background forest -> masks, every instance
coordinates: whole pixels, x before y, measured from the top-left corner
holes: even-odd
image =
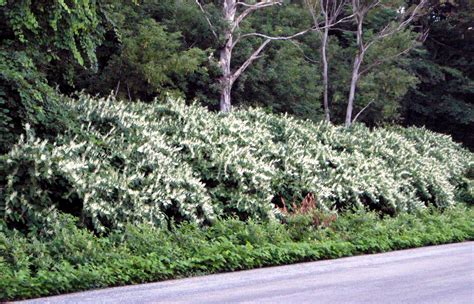
[[[19,1],[0,0],[0,112],[1,148],[4,153],[16,142],[25,122],[30,122],[39,136],[52,137],[69,121],[67,111],[62,109],[58,93],[69,95],[79,91],[106,96],[113,92],[119,99],[151,102],[155,98],[161,99],[168,94],[185,97],[188,102],[197,101],[213,110],[219,109],[220,78],[223,70],[219,67],[219,52],[225,45],[226,22],[222,15],[222,1],[169,0]],[[430,0],[419,17],[403,30],[377,42],[365,55],[354,104],[354,115],[365,108],[358,119],[370,127],[387,124],[424,126],[435,131],[450,134],[471,149],[474,145],[474,108],[473,57],[474,53],[473,6],[469,0]],[[271,41],[233,85],[232,107],[259,106],[270,112],[287,113],[300,118],[319,121],[324,119],[323,102],[324,85],[321,73],[321,32],[311,30],[292,39]],[[327,56],[329,63],[328,100],[332,122],[338,124],[344,120],[354,55],[357,51],[355,23],[349,18],[328,30]],[[314,27],[310,0],[290,1],[253,11],[240,23],[236,35],[259,32],[271,36],[288,36]],[[265,39],[257,35],[240,40],[233,50],[231,69],[237,69]],[[392,9],[370,12],[364,20],[364,38],[371,39],[395,13]],[[347,9],[341,12],[339,19],[351,16]]]

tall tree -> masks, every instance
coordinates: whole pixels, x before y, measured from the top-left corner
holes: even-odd
[[[377,65],[381,64],[387,60],[391,60],[409,51],[414,46],[411,44],[405,49],[387,58],[376,60],[370,65],[361,70],[361,67],[368,50],[377,43],[406,29],[409,24],[420,14],[422,9],[426,4],[428,0],[422,0],[417,4],[415,4],[411,7],[407,8],[399,1],[365,0],[351,0],[352,11],[354,16],[357,51],[353,63],[352,71],[349,94],[346,111],[345,126],[348,127],[353,123],[353,111],[357,85],[362,74]],[[366,39],[368,35],[365,35],[364,24],[367,16],[376,10],[390,10],[395,12],[395,18],[391,19],[378,31],[371,35]]]
[[[331,118],[329,104],[329,70],[328,53],[329,32],[331,27],[349,18],[349,16],[339,19],[340,15],[343,13],[348,0],[305,0],[306,5],[308,8],[313,19],[314,29],[318,32],[321,42],[320,53],[322,69],[323,89],[324,87],[323,96],[323,104],[325,116],[325,121],[330,122]]]
[[[288,40],[302,35],[308,32],[309,28],[289,36],[283,37],[276,37],[270,36],[260,33],[251,33],[241,34],[239,30],[241,23],[254,12],[269,7],[282,4],[284,0],[264,0],[252,4],[244,1],[230,0],[224,0],[221,7],[223,18],[226,25],[223,32],[224,43],[219,53],[219,65],[222,71],[222,75],[219,80],[221,88],[220,105],[221,112],[230,112],[232,104],[231,99],[232,88],[235,82],[248,67],[257,59],[268,44],[273,40]],[[251,54],[240,66],[235,69],[231,66],[234,48],[241,40],[249,37],[261,37],[263,40],[254,50]],[[207,13],[199,0],[195,0],[205,16],[208,22],[210,27],[215,28],[211,21],[207,16]],[[217,31],[214,31],[214,36],[218,37]]]

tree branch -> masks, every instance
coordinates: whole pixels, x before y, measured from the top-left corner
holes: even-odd
[[[405,14],[404,14],[400,17],[405,20],[398,25],[398,26],[391,28],[389,23],[386,25],[373,40],[368,43],[365,47],[367,49],[377,41],[392,35],[398,32],[399,32],[409,25],[417,15],[418,12],[427,4],[427,0],[421,0],[419,4],[417,4],[407,19]]]
[[[266,39],[252,54],[236,71],[232,73],[231,78],[231,83],[233,84],[238,77],[243,73],[254,60],[258,59],[260,54],[266,46],[267,44],[271,42],[271,39]]]
[[[359,111],[352,121],[352,124],[354,124],[360,115],[374,102],[373,100],[371,101],[360,111]]]
[[[195,0],[196,3],[202,12],[207,22],[210,27],[210,29],[215,38],[218,39],[218,36],[214,28],[215,28],[214,26],[207,15],[207,13],[204,8],[199,1],[200,0]]]
[[[266,0],[253,4],[248,4],[244,2],[237,2],[236,5],[240,5],[248,7],[236,18],[231,28],[231,32],[234,32],[235,30],[244,19],[251,13],[259,9],[276,5],[280,5],[282,4],[282,0]]]
[[[251,4],[241,1],[236,2],[236,5],[239,5],[244,6],[250,8],[258,8],[263,6],[267,4],[272,4],[270,5],[277,4],[281,4],[282,0],[263,0],[259,2],[254,4]]]
[[[386,62],[390,61],[404,54],[406,54],[416,46],[413,44],[404,50],[398,53],[388,57],[386,57],[382,59],[377,60],[363,69],[359,74],[361,75],[366,73],[371,69]]]
[[[292,40],[290,40],[291,43],[298,48],[303,56],[307,61],[311,63],[316,64],[319,62],[307,56],[304,51],[301,47],[296,41]]]
[[[271,36],[255,32],[253,33],[249,33],[241,35],[235,40],[232,46],[232,48],[242,39],[249,37],[259,37],[272,40],[289,40],[303,35],[311,31],[318,31],[322,30],[326,28],[331,28],[336,25],[343,22],[347,21],[348,19],[353,17],[353,15],[352,15],[345,17],[334,23],[324,26],[314,26],[289,36]]]
[[[312,30],[314,28],[310,28],[305,30],[304,30],[289,36],[271,36],[255,32],[253,33],[249,33],[242,35],[241,35],[240,39],[248,37],[258,37],[267,39],[272,40],[287,40],[292,39],[305,34]]]

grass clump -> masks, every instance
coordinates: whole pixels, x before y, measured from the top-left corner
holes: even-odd
[[[421,210],[415,214],[404,213],[396,217],[382,216],[378,213],[361,210],[343,213],[334,218],[329,213],[323,216],[316,210],[287,215],[286,223],[272,222],[241,221],[237,219],[217,220],[213,226],[200,227],[195,223],[182,223],[178,225],[171,225],[171,229],[160,228],[147,224],[136,226],[127,225],[124,230],[111,232],[108,236],[100,237],[85,229],[77,228],[77,219],[67,216],[60,216],[57,224],[52,226],[52,232],[49,236],[25,235],[16,230],[8,229],[4,223],[0,223],[0,300],[22,299],[104,287],[143,283],[190,276],[333,258],[469,240],[474,240],[474,228],[472,221],[474,209],[459,206],[442,211],[434,209]]]

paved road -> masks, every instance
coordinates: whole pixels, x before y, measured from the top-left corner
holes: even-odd
[[[400,251],[383,254],[371,255],[261,269],[140,285],[114,288],[27,301],[25,303],[197,303],[378,303],[463,303],[470,304],[474,303],[474,242],[464,243]]]

